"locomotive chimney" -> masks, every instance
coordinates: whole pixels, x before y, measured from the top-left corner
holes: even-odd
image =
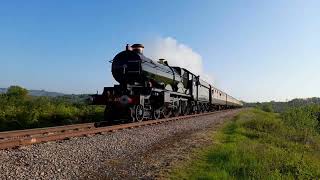
[[[144,46],[141,44],[134,44],[131,46],[132,50],[132,51],[143,54]]]
[[[125,50],[128,51],[132,51],[132,47],[128,44],[126,44],[126,46]]]

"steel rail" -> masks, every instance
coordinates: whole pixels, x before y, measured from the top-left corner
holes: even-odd
[[[0,140],[3,139],[18,137],[30,136],[40,134],[52,133],[57,132],[61,132],[71,130],[75,130],[79,129],[90,128],[94,127],[94,123],[84,123],[80,124],[75,124],[71,125],[59,126],[44,128],[40,128],[30,129],[20,130],[8,131],[0,132]]]
[[[78,127],[71,125],[67,127],[62,126],[60,127],[55,127],[61,133],[54,133],[50,134],[46,129],[52,132],[58,132],[53,130],[53,128],[48,128],[34,129],[28,130],[33,133],[28,133],[27,130],[23,130],[23,132],[16,131],[13,133],[20,136],[19,138],[9,139],[0,141],[0,149],[8,149],[23,146],[42,143],[50,141],[66,140],[75,137],[88,136],[98,134],[102,134],[110,132],[114,132],[118,130],[135,128],[150,125],[160,124],[172,121],[182,120],[183,119],[187,119],[214,114],[227,111],[229,110],[224,110],[222,111],[218,111],[199,114],[188,115],[156,120],[152,120],[123,124],[110,126],[95,128],[84,128],[82,129]],[[21,134],[29,135],[30,134],[38,134],[35,132],[40,132],[41,135],[36,137],[27,136],[21,137]],[[0,134],[5,137],[5,131]],[[81,127],[86,127],[86,125],[91,125],[90,124],[85,124]],[[11,135],[6,137],[15,137]],[[75,132],[71,130],[77,129]],[[92,127],[94,125],[91,123]],[[60,129],[65,129],[61,131]]]

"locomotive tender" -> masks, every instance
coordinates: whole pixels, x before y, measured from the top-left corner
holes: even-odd
[[[154,61],[143,55],[144,46],[141,44],[134,44],[131,46],[127,45],[125,50],[117,54],[112,61],[112,72],[114,79],[120,84],[113,87],[104,87],[104,91],[101,95],[97,94],[91,96],[91,102],[95,105],[106,105],[105,114],[105,120],[109,122],[115,120],[124,120],[132,122],[137,121],[141,121],[145,119],[154,119],[167,118],[171,116],[177,116],[211,111],[225,109],[242,107],[242,103],[238,100],[229,95],[206,82],[200,79],[200,77],[194,74],[185,68],[169,66],[167,61],[161,59]]]

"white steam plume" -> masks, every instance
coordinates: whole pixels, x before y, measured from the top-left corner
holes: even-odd
[[[184,44],[177,42],[177,40],[171,37],[167,37],[165,38],[157,38],[153,40],[146,44],[145,52],[146,56],[156,61],[157,60],[161,58],[162,58],[166,59],[171,66],[177,66],[185,68],[197,75],[200,75],[201,79],[203,79],[210,83],[213,83],[213,78],[209,75],[203,72],[202,57],[196,52],[191,49],[191,48]]]

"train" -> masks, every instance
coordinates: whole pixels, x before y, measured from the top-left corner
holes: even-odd
[[[104,87],[103,93],[91,95],[90,102],[94,105],[105,105],[104,122],[111,123],[115,121],[138,122],[145,120],[166,118],[191,114],[222,110],[223,109],[241,108],[243,106],[242,102],[203,80],[200,76],[193,73],[189,70],[181,67],[174,66],[170,66],[167,59],[152,60],[143,54],[144,48],[143,44],[134,44],[130,46],[127,44],[125,50],[117,54],[110,62],[112,63],[111,70],[114,79],[119,83],[111,87]]]

